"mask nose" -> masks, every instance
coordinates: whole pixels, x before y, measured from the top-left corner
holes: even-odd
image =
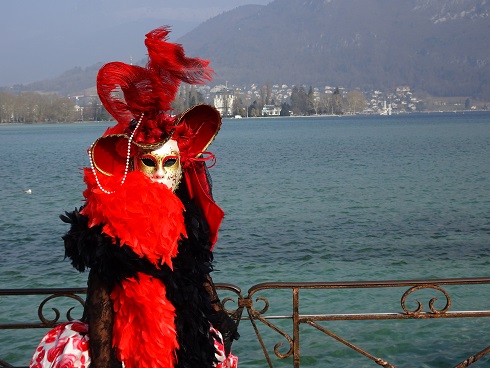
[[[162,166],[162,165],[159,164],[153,176],[154,179],[156,180],[163,179],[165,176],[165,171]]]

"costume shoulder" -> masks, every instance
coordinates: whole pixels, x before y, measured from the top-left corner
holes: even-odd
[[[98,248],[105,248],[106,239],[102,235],[101,230],[101,226],[97,226],[90,228],[88,226],[88,218],[80,213],[81,208],[70,212],[65,212],[65,215],[60,215],[60,219],[64,222],[71,225],[69,231],[61,238],[64,240],[65,248],[65,258],[68,257],[71,261],[72,265],[79,271],[82,272],[91,267],[96,263],[97,251]]]
[[[81,272],[91,268],[104,281],[111,285],[124,279],[124,278],[135,277],[138,272],[147,272],[154,269],[153,265],[147,260],[140,257],[135,253],[128,246],[120,244],[119,239],[114,240],[108,236],[102,233],[102,225],[88,227],[88,217],[80,213],[82,208],[60,215],[61,220],[70,225],[70,229],[63,237],[65,248],[65,257],[70,259],[74,268]]]

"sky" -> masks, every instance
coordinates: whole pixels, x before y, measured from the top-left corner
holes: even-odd
[[[213,17],[242,5],[253,4],[266,5],[273,0],[4,0],[0,4],[0,86],[29,83],[55,77],[74,67],[87,67],[100,62],[120,61],[128,62],[141,60],[145,55],[144,36],[148,31],[163,25],[168,25],[172,27],[171,41],[175,41],[201,23]]]

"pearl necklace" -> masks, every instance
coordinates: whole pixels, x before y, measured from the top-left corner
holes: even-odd
[[[145,113],[142,113],[135,127],[130,136],[129,141],[128,139],[127,154],[125,168],[123,177],[121,181],[120,185],[124,184],[129,170],[130,158],[131,144],[135,133],[142,121]],[[98,186],[101,191],[107,194],[111,194],[115,193],[115,190],[111,191],[105,189],[101,184],[97,175],[97,171],[94,164],[92,155],[92,151],[95,141],[90,147],[88,151],[91,169],[94,175],[96,182]]]

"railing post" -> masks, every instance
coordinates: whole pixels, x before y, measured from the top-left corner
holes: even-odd
[[[293,290],[293,350],[294,364],[294,368],[300,368],[300,348],[299,325],[299,288],[295,287]]]

